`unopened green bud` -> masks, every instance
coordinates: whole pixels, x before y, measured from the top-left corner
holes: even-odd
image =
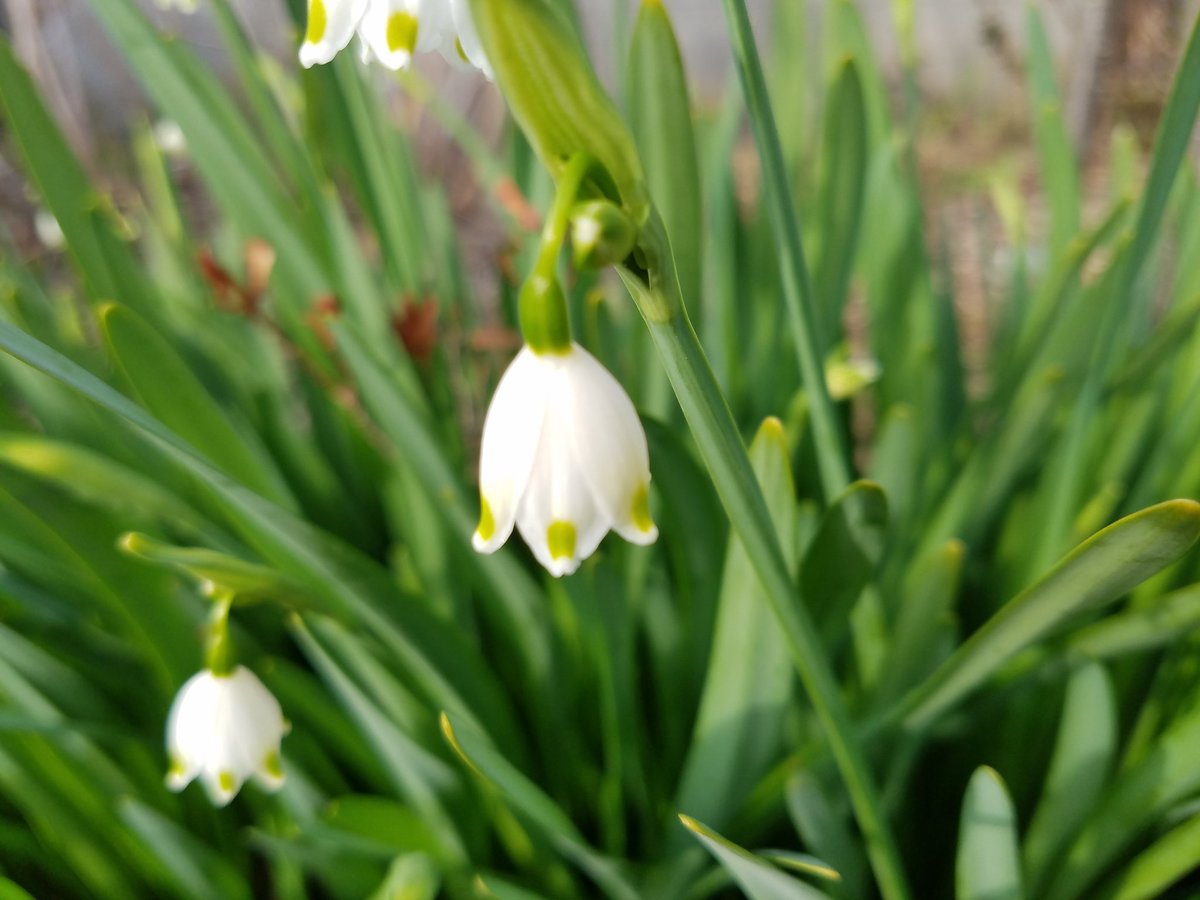
[[[577,270],[601,269],[623,262],[633,250],[637,237],[637,228],[630,216],[613,203],[602,200],[592,200],[577,205],[571,212],[571,233],[574,265]]]

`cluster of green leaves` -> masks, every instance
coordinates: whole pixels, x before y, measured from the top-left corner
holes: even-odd
[[[234,97],[188,48],[156,32],[131,0],[95,0],[92,6],[160,113],[178,122],[190,147],[186,163],[163,156],[146,127],[132,139],[140,196],[120,210],[74,159],[10,48],[0,40],[0,116],[10,148],[62,228],[74,278],[65,285],[6,246],[0,267],[0,819],[0,896],[257,896],[704,898],[734,888],[756,898],[869,897],[875,892],[865,839],[758,577],[759,550],[733,537],[634,306],[617,283],[583,275],[570,286],[576,332],[628,386],[647,418],[660,544],[640,549],[610,539],[574,578],[550,581],[515,542],[493,558],[473,554],[470,429],[505,359],[470,347],[483,318],[462,273],[448,196],[418,173],[412,149],[351,54],[320,70],[282,77],[248,45],[225,0],[210,3],[239,83]],[[794,591],[813,621],[899,845],[911,893],[921,897],[1158,897],[1200,865],[1200,615],[1199,504],[1200,414],[1200,181],[1182,162],[1200,100],[1200,38],[1192,35],[1142,182],[1124,141],[1115,141],[1109,208],[1087,216],[1038,17],[1029,12],[1031,115],[1049,221],[1044,241],[1014,226],[1007,297],[986,349],[985,389],[968,395],[946,262],[928,248],[914,166],[918,107],[895,117],[853,4],[830,2],[820,41],[809,39],[803,3],[778,3],[772,72],[783,170],[767,164],[757,193],[798,214],[811,291],[766,204],[749,199],[737,159],[746,109],[736,89],[713,115],[695,117],[671,26],[658,0],[646,0],[633,27],[623,104],[698,332],[748,448]],[[176,797],[163,787],[162,724],[175,689],[200,666],[206,581],[237,590],[233,623],[240,654],[277,695],[294,727],[283,748],[288,782],[277,796],[246,789],[230,809],[215,812],[195,787]],[[544,209],[551,186],[519,131],[494,155],[417,80],[404,80],[458,139],[526,266],[530,226],[513,196]],[[835,396],[838,435],[814,429],[784,295],[796,285],[817,301],[807,314]],[[401,298],[433,301],[440,335],[429,355],[407,352]],[[181,203],[181,179],[194,171],[215,202],[216,222],[196,234]],[[843,488],[818,459],[849,469],[852,422],[863,479]],[[496,267],[505,322],[514,322],[512,276]],[[998,197],[1019,223],[1025,199],[1001,183]],[[195,265],[205,247],[232,276]],[[268,286],[260,284],[265,247],[275,256]],[[750,92],[754,125],[772,115]]]

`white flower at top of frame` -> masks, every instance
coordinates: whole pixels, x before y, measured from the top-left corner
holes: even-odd
[[[538,354],[525,347],[502,376],[485,419],[480,460],[481,517],[472,541],[478,552],[491,553],[505,543],[515,525],[541,564],[555,576],[570,574],[593,552],[610,529],[635,544],[651,544],[659,534],[650,516],[648,497],[650,474],[646,437],[631,400],[616,379],[588,352],[573,342],[565,353]]]
[[[308,19],[305,39],[299,51],[300,62],[306,67],[330,62],[358,33],[363,61],[375,59],[394,71],[407,67],[416,52],[438,51],[451,62],[465,62],[478,68],[490,79],[492,75],[474,27],[466,0],[308,0]]]
[[[167,722],[167,745],[170,756],[170,767],[166,780],[171,790],[180,791],[196,778],[200,779],[213,803],[221,807],[229,803],[247,779],[252,777],[268,790],[279,789],[285,777],[280,764],[280,742],[290,728],[275,697],[251,671],[241,665],[226,674],[218,674],[206,669],[193,676],[182,687],[174,700]]]

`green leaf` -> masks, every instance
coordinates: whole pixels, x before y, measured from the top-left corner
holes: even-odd
[[[376,891],[370,896],[369,900],[433,900],[438,896],[441,880],[438,870],[423,854],[406,854],[393,861],[384,880]]]
[[[957,642],[954,612],[954,604],[960,585],[966,548],[961,541],[951,540],[914,567],[904,578],[889,655],[881,670],[888,674],[878,685],[878,704],[889,703],[925,678],[942,662]]]
[[[843,633],[853,605],[874,575],[882,553],[887,522],[887,500],[878,484],[859,480],[848,487],[833,503],[823,517],[819,530],[809,545],[800,568],[800,594],[813,612],[829,646]]]
[[[108,303],[98,313],[111,352],[142,404],[161,422],[202,453],[225,472],[266,497],[293,510],[295,502],[262,447],[253,444],[231,424],[224,412],[172,346],[150,324],[127,308]]]
[[[777,756],[792,692],[793,676],[786,644],[781,638],[754,569],[738,536],[731,536],[727,550],[712,648],[704,687],[676,801],[677,808],[721,825],[730,821],[747,794]],[[772,417],[762,424],[748,452],[782,545],[791,550],[788,566],[795,567],[796,500],[790,468],[790,456],[781,423]]]
[[[13,467],[43,479],[86,502],[109,509],[121,516],[133,513],[152,517],[161,523],[182,529],[194,535],[213,535],[216,529],[193,508],[151,478],[88,448],[33,434],[0,433],[0,464]]]
[[[1164,817],[1173,806],[1193,795],[1200,787],[1200,768],[1196,764],[1196,749],[1200,744],[1200,711],[1192,710],[1161,734],[1136,767],[1122,772],[1111,785],[1066,855],[1057,861],[1052,879],[1045,893],[1047,900],[1068,900],[1091,895],[1086,893],[1100,875],[1140,836]]]
[[[398,793],[412,804],[429,825],[431,835],[436,835],[439,844],[438,857],[456,864],[465,859],[465,850],[453,820],[446,811],[440,797],[457,780],[454,771],[399,728],[353,681],[300,618],[292,618],[292,630],[304,652],[348,713],[358,724],[360,730],[373,747]],[[364,648],[358,652],[370,652]]]
[[[325,809],[322,820],[324,826],[338,830],[393,854],[422,853],[435,858],[444,858],[444,848],[440,838],[434,833],[430,823],[421,815],[408,807],[388,798],[368,795],[347,795],[332,800]]]
[[[751,900],[822,900],[830,895],[785,873],[768,862],[731,842],[701,823],[684,815],[679,815],[680,821],[728,872]]]
[[[701,246],[703,234],[703,200],[687,79],[672,23],[662,0],[642,0],[634,29],[630,51],[628,85],[630,119],[653,200],[667,227],[684,302],[700,302]]]
[[[1102,660],[1148,651],[1172,644],[1200,627],[1200,584],[1195,584],[1154,599],[1143,605],[1132,605],[1127,609],[1104,618],[1070,635],[1061,648],[1067,657]]]
[[[1026,11],[1027,46],[1029,51],[1028,70],[1034,136],[1038,152],[1042,184],[1050,206],[1050,247],[1052,258],[1058,258],[1065,252],[1079,230],[1080,204],[1079,174],[1073,147],[1067,132],[1064,110],[1054,78],[1053,61],[1039,10],[1031,2]]]
[[[836,813],[830,801],[829,793],[813,771],[800,771],[789,780],[786,787],[786,803],[789,816],[805,846],[809,848],[841,875],[845,896],[854,897],[864,896],[868,890],[867,874],[869,869],[860,841],[852,832],[846,819]]]
[[[235,900],[251,897],[250,888],[236,867],[217,851],[203,843],[175,821],[161,812],[135,799],[129,798],[121,802],[119,812],[121,820],[147,844],[171,875],[175,888],[181,895],[198,900]]]
[[[0,900],[34,900],[34,898],[12,881],[6,878],[0,877]]]
[[[1023,896],[1015,811],[1003,781],[995,771],[987,767],[980,767],[972,776],[964,797],[956,864],[956,900],[1022,900]]]
[[[494,786],[507,801],[543,834],[546,839],[565,857],[589,875],[609,896],[622,900],[636,900],[637,894],[612,861],[602,856],[589,846],[565,812],[536,785],[504,759],[482,735],[463,723],[454,724],[444,712],[441,717],[441,726],[444,737],[458,755],[480,778]]]
[[[853,58],[845,58],[838,67],[826,100],[820,180],[815,213],[820,241],[819,250],[813,255],[819,261],[814,276],[814,284],[820,307],[820,325],[823,351],[828,352],[838,340],[844,305],[857,250],[867,168],[868,126],[859,69]]]
[[[1109,882],[1099,895],[1104,900],[1152,900],[1165,896],[1168,888],[1183,877],[1196,871],[1200,864],[1200,815],[1194,815],[1170,830],[1137,856],[1131,864]]]
[[[216,591],[233,591],[237,603],[271,600],[290,607],[302,607],[314,603],[307,588],[303,583],[272,568],[249,562],[219,551],[194,547],[180,547],[155,540],[143,534],[132,532],[124,535],[120,540],[120,549],[135,557],[174,569],[204,584],[210,594]]]
[[[1078,669],[1069,681],[1054,750],[1042,794],[1026,834],[1024,845],[1025,869],[1032,888],[1043,882],[1066,844],[1082,825],[1108,782],[1119,738],[1116,700],[1111,682],[1103,666],[1092,662]]]
[[[981,685],[1017,652],[1042,640],[1077,616],[1111,603],[1186,553],[1200,536],[1200,504],[1190,500],[1172,500],[1143,510],[1120,520],[1087,540],[1065,557],[1046,576],[1011,601],[977,631],[928,680],[909,695],[899,713],[908,728],[917,729],[927,726]]]

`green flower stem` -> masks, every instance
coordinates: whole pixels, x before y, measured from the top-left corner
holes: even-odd
[[[216,675],[225,676],[231,674],[236,665],[233,643],[229,631],[229,614],[233,598],[232,592],[222,591],[214,596],[212,612],[206,635],[205,660],[206,668]]]
[[[555,201],[542,229],[539,253],[533,269],[520,291],[519,302],[519,322],[525,342],[537,353],[562,353],[570,348],[571,334],[566,299],[558,279],[558,261],[569,230],[572,211],[584,193],[588,178],[598,172],[596,162],[586,153],[576,153],[568,162],[559,176]]]
[[[618,270],[638,304],[728,516],[760,578],[772,610],[782,629],[795,667],[821,723],[845,783],[885,900],[905,900],[909,895],[901,863],[870,772],[814,624],[796,592],[766,506],[735,423],[679,297],[679,287],[660,222],[652,212],[639,251],[646,268]]]
[[[823,361],[819,350],[815,294],[806,264],[795,210],[776,123],[771,109],[765,80],[744,0],[723,0],[739,74],[762,165],[762,192],[773,223],[781,269],[783,291],[813,424],[815,447],[822,484],[828,501],[840,495],[851,481],[840,424],[824,379]]]

